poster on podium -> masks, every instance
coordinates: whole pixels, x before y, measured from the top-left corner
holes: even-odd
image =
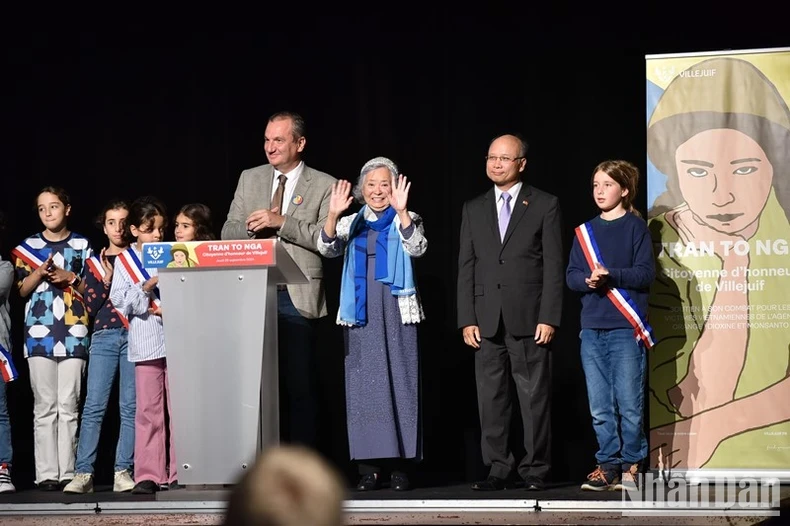
[[[201,267],[208,268],[269,266],[275,264],[275,240],[238,240],[236,241],[201,241],[177,242],[145,243],[144,266],[148,268],[178,268],[185,269]]]

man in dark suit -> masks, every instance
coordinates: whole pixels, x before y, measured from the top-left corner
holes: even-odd
[[[475,350],[475,369],[482,437],[481,442],[483,461],[490,467],[488,479],[472,484],[472,490],[503,490],[517,463],[508,443],[511,416],[510,377],[514,380],[523,422],[525,455],[516,468],[528,490],[541,490],[550,468],[550,405],[551,385],[550,344],[561,319],[564,271],[560,207],[556,197],[522,182],[521,177],[526,165],[527,143],[517,135],[502,135],[491,141],[486,159],[486,173],[495,186],[484,194],[465,203],[462,214],[457,291],[458,325],[463,331],[464,342]]]

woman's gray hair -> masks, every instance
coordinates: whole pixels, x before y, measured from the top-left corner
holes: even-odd
[[[396,186],[398,181],[399,171],[397,165],[391,160],[385,157],[376,157],[364,163],[357,181],[352,190],[352,194],[358,203],[365,204],[365,201],[362,192],[362,187],[364,184],[367,174],[375,170],[383,167],[388,169],[394,179]]]

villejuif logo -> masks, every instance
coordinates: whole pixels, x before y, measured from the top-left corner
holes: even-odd
[[[635,480],[629,484],[623,483],[624,489],[622,493],[623,513],[630,515],[666,515],[689,516],[703,515],[716,516],[745,515],[778,516],[780,505],[780,481],[776,478],[760,478],[732,477],[694,478],[692,484],[681,476],[667,477],[652,473],[640,473],[635,476]]]

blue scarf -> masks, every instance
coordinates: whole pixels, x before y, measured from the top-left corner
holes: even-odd
[[[375,221],[369,221],[364,218],[368,206],[364,206],[359,212],[350,225],[348,244],[345,252],[340,294],[340,312],[339,317],[341,322],[358,326],[367,325],[367,236],[369,229],[377,232],[375,252],[375,280],[390,286],[391,293],[396,296],[416,294],[411,258],[404,251],[394,218],[397,214],[391,206]]]

